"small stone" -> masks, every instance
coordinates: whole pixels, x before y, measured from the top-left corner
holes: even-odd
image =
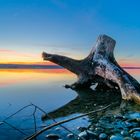
[[[136,131],[140,131],[140,127],[136,128],[134,128],[129,131],[129,133],[135,132]]]
[[[96,127],[94,132],[98,134],[96,135],[98,135],[104,131],[104,129],[100,127]]]
[[[134,127],[133,126],[133,124],[128,122],[129,121],[125,121],[125,127],[130,128]]]
[[[124,140],[134,140],[134,139],[129,137],[125,137]]]
[[[86,130],[82,132],[77,136],[79,136],[78,140],[82,140],[79,138],[84,138],[86,140],[92,139],[96,139],[97,137],[98,136],[94,133],[88,130]]]
[[[136,131],[131,134],[133,135],[131,135],[134,140],[140,140],[140,131]]]
[[[67,135],[67,138],[73,138],[75,136],[71,133]]]
[[[121,119],[121,120],[125,118],[124,116],[120,115],[114,115],[114,118],[117,119]]]
[[[48,118],[47,114],[43,114],[41,117],[41,120],[44,121]]]
[[[56,131],[59,131],[60,129],[60,127],[55,128]]]
[[[89,129],[90,131],[94,131],[94,127],[90,127]]]
[[[128,134],[128,131],[122,130],[120,134],[124,136],[128,136],[129,132]]]
[[[71,88],[71,86],[69,85],[64,85],[65,88]]]
[[[129,122],[140,122],[140,118],[133,118],[131,119],[126,120]]]
[[[102,132],[99,136],[99,140],[107,140],[107,136],[108,138],[107,134],[103,133]]]
[[[78,129],[81,133],[82,132],[84,131],[88,129],[85,127],[77,127],[77,131]]]
[[[117,135],[112,135],[110,138],[110,140],[123,140],[123,138],[121,136]]]
[[[139,118],[140,120],[140,113],[136,112],[134,113],[132,113],[128,115],[127,116],[128,119],[138,119]]]
[[[48,140],[57,140],[61,137],[59,135],[55,134],[49,134],[45,136]]]

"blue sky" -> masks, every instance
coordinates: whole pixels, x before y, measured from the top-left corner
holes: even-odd
[[[0,0],[0,61],[41,61],[40,55],[42,51],[46,51],[50,53],[57,53],[70,56],[77,58],[81,58],[87,55],[95,43],[96,39],[99,34],[106,34],[114,38],[117,42],[115,50],[115,55],[117,59],[123,63],[135,63],[140,66],[140,54],[139,56],[140,48],[140,11],[139,4],[140,6],[140,1],[136,0],[115,0],[117,1],[109,0]]]

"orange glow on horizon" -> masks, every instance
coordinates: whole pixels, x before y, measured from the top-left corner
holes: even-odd
[[[26,61],[28,62],[22,61],[24,62],[20,61],[22,62],[17,61],[13,62],[15,61],[11,62],[5,62],[7,61],[3,62],[5,61],[0,61],[0,64],[20,64],[33,65],[58,65],[49,61],[42,61],[44,60],[40,61],[36,62],[38,61]],[[134,62],[133,61],[129,62],[124,62],[118,61],[119,65],[123,67],[140,67],[140,63]]]
[[[45,81],[47,82],[50,81],[48,82],[53,82],[59,80],[64,80],[68,78],[73,79],[75,77],[72,73],[65,69],[0,69],[0,75],[1,79],[0,83],[0,87],[3,87],[11,85],[20,84],[26,83],[32,81],[34,82],[35,80],[39,81],[40,79]]]

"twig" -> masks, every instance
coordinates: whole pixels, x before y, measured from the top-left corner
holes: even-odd
[[[23,107],[16,112],[12,114],[6,118],[1,122],[3,122],[7,120],[15,115],[26,108],[30,106],[32,106],[32,104],[30,104],[28,105]]]
[[[49,129],[51,129],[51,128],[64,123],[77,119],[88,115],[94,113],[105,110],[106,109],[112,105],[110,104],[111,105],[107,105],[107,106],[94,111],[89,112],[75,117],[61,121],[54,124],[50,125],[47,127],[45,127],[41,130],[35,133],[29,137],[24,140],[32,140],[33,139],[44,132]]]
[[[37,110],[36,106],[33,113],[34,125],[35,133],[37,131],[36,118],[35,114],[36,116],[36,108]]]
[[[27,136],[27,134],[26,134],[22,131],[9,123],[5,121],[3,121],[3,122],[14,129],[18,131],[24,135]]]
[[[49,118],[55,123],[56,123],[58,122],[45,111],[43,109],[36,105],[32,103],[30,103],[42,112],[45,113],[48,117]],[[80,137],[75,133],[64,126],[60,124],[59,126],[66,130],[67,131],[71,133],[77,137],[78,137],[83,140],[85,140],[85,139]]]

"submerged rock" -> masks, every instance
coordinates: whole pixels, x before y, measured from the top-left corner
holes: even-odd
[[[129,137],[125,137],[124,140],[135,140],[133,138]]]
[[[140,119],[140,113],[136,112],[132,113],[131,113],[126,116],[128,119]]]
[[[44,113],[43,115],[42,113],[41,120],[44,121],[48,118],[48,115]]]
[[[88,129],[85,127],[77,127],[77,131],[78,129],[81,133],[82,132],[84,131]]]
[[[91,140],[89,139],[93,140],[91,139],[96,139],[97,137],[96,133],[94,133],[88,130],[86,130],[82,132],[77,136],[81,137],[77,139],[80,140],[80,138],[84,138],[86,140]]]
[[[118,135],[112,135],[110,138],[110,140],[123,140],[123,137],[122,137]]]
[[[140,140],[140,131],[136,131],[131,134],[131,135],[134,140]]]
[[[67,135],[67,138],[73,138],[75,136],[71,133]]]
[[[128,136],[129,135],[128,131],[124,130],[123,130],[119,133],[124,136]]]
[[[54,129],[57,131],[62,130],[60,129],[62,128],[58,127]]]
[[[107,134],[103,133],[102,132],[99,136],[99,140],[107,140],[107,136],[108,138]]]
[[[57,140],[61,137],[59,135],[55,134],[49,134],[45,136],[48,140]]]
[[[129,133],[136,132],[134,131],[139,131],[140,133],[140,127],[136,127],[138,128],[134,128],[129,131]]]

